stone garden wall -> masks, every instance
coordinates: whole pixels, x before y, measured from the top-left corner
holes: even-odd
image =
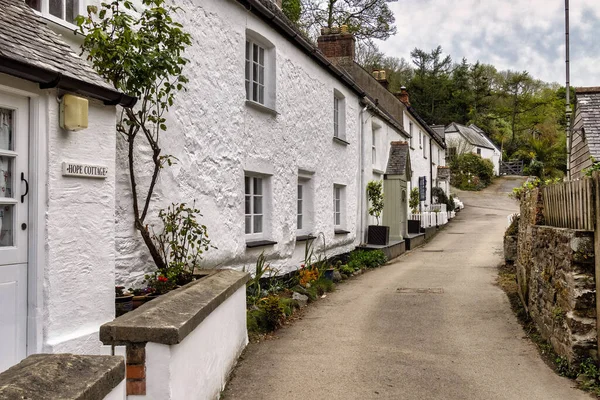
[[[594,232],[544,226],[531,226],[531,265],[529,285],[529,312],[542,336],[551,343],[555,351],[560,355],[567,358],[570,364],[576,364],[591,356],[596,358],[596,311],[594,265]]]
[[[541,195],[535,190],[521,200],[521,215],[519,227],[516,269],[520,293],[531,317],[536,324],[542,337],[550,342],[557,354],[567,358],[571,365],[575,365],[589,357],[597,358],[597,348],[594,251],[594,232],[543,226]]]

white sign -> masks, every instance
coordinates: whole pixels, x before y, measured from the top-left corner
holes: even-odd
[[[82,177],[93,178],[106,179],[108,172],[108,168],[104,166],[74,163],[66,162],[62,162],[62,175],[65,176]]]

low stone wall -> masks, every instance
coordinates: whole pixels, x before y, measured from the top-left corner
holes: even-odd
[[[534,225],[529,228],[531,233],[529,295],[528,299],[530,315],[535,322],[542,336],[551,343],[557,354],[567,358],[571,365],[575,365],[589,357],[597,358],[596,309],[594,267],[594,232]]]
[[[217,398],[238,358],[248,341],[246,325],[246,284],[249,274],[231,270],[214,270],[203,278],[158,298],[102,326],[100,330],[100,340],[105,344],[126,346],[127,384],[127,395],[145,395],[149,399],[174,400],[211,400]]]
[[[125,400],[125,366],[123,357],[117,356],[88,356],[68,354],[36,354],[28,357],[24,360],[0,374],[0,399],[53,399],[76,400]]]

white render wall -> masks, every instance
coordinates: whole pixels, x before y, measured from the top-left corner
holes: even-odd
[[[48,91],[47,103],[48,109],[48,139],[47,188],[38,188],[38,190],[47,190],[46,233],[45,253],[46,263],[43,280],[43,352],[70,352],[78,354],[99,354],[101,345],[97,335],[99,326],[114,318],[115,252],[115,146],[116,132],[115,128],[116,108],[93,100],[89,100],[89,128],[76,132],[67,132],[59,128],[59,108],[56,91]],[[107,179],[96,179],[62,176],[62,165],[64,161],[77,162],[108,166]]]
[[[406,111],[404,113],[404,128],[406,132],[409,132],[409,126],[411,121],[413,125],[413,134],[412,145],[410,148],[410,154],[412,166],[412,177],[409,191],[416,187],[417,189],[419,186],[419,176],[426,176],[427,186],[426,200],[422,203],[428,205],[430,204],[432,183],[430,174],[431,162],[429,151],[429,146],[431,139],[427,133],[426,129],[420,125],[420,123]],[[424,143],[419,144],[419,131],[422,132],[422,137],[427,139],[427,158],[424,157],[423,152],[423,147]]]
[[[273,266],[284,272],[298,268],[301,262],[294,254],[304,254],[295,247],[304,248],[304,243],[296,244],[296,194],[299,169],[312,171],[314,221],[313,234],[324,232],[329,255],[350,251],[356,244],[356,233],[358,162],[358,121],[360,108],[358,98],[334,77],[270,27],[234,1],[208,0],[200,2],[180,2],[182,23],[192,35],[193,44],[185,54],[191,63],[184,69],[189,81],[187,92],[180,94],[169,113],[168,130],[161,140],[165,153],[179,157],[178,165],[163,170],[156,192],[151,214],[156,215],[157,209],[173,202],[195,202],[204,214],[201,222],[207,225],[212,243],[219,248],[206,252],[206,267],[221,267],[246,268],[253,272],[257,256],[263,251]],[[139,283],[152,266],[147,252],[133,228],[128,174],[125,167],[126,155],[123,142],[119,140],[117,147],[118,160],[117,191],[117,282]],[[276,115],[246,105],[244,83],[245,42],[247,29],[257,32],[276,46]],[[247,250],[244,229],[244,169],[270,174],[271,196],[270,235],[264,238],[276,241],[276,245]],[[347,146],[333,141],[333,98],[334,88],[345,96]],[[346,185],[346,222],[344,228],[352,233],[345,235],[334,235],[333,218],[333,184]]]
[[[363,176],[362,191],[362,205],[359,199],[359,206],[363,211],[359,214],[359,218],[362,218],[362,230],[359,222],[360,237],[362,242],[366,242],[368,225],[375,225],[377,221],[375,217],[370,216],[368,213],[369,204],[366,196],[366,187],[369,181],[376,180],[383,180],[383,176],[386,171],[390,148],[391,141],[408,141],[408,138],[401,134],[387,122],[371,111],[363,113],[363,152],[364,167],[362,172]],[[375,163],[373,160],[373,128],[375,128],[375,144],[376,150]]]
[[[236,292],[213,311],[178,345],[168,345],[153,343],[146,343],[146,387],[147,391],[145,396],[127,396],[131,400],[137,399],[156,400],[203,400],[216,399],[225,385],[229,375],[242,351],[248,343],[246,324],[246,307],[245,286],[241,286]]]

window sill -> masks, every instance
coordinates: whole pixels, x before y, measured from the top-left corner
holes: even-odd
[[[385,173],[385,172],[376,168],[373,168],[372,172],[380,175],[384,175]]]
[[[333,140],[335,142],[346,146],[349,145],[350,145],[350,143],[338,137],[335,137],[334,135]]]
[[[84,36],[79,33],[79,28],[76,24],[68,22],[67,21],[50,14],[45,14],[37,10],[33,10],[34,12],[48,22],[50,28],[52,29],[56,28],[61,31],[61,34],[67,33],[67,32],[79,37],[82,42],[84,37]]]
[[[279,113],[275,110],[269,107],[254,101],[250,100],[246,100],[245,102],[247,106],[248,106],[257,110],[277,116]]]
[[[306,235],[300,235],[296,237],[296,242],[300,242],[305,241],[317,239],[315,238],[317,237],[309,234]]]
[[[411,146],[410,147],[411,150],[415,150],[415,148]]]
[[[335,229],[334,233],[336,234],[334,235],[345,235],[350,233],[350,231],[339,229]]]
[[[247,240],[246,243],[246,247],[249,248],[254,248],[258,247],[269,246],[277,244],[277,242],[269,240]]]

